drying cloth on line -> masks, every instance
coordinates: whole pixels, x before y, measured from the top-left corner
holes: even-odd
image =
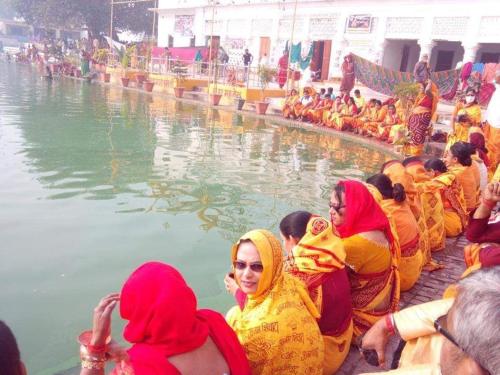
[[[478,72],[482,74],[484,69],[484,63],[474,63],[473,65],[472,72]]]
[[[414,77],[413,73],[393,70],[386,68],[371,62],[357,55],[352,54],[355,67],[355,73],[356,79],[371,89],[389,96],[394,96],[395,87],[402,82],[414,82]],[[431,72],[431,80],[436,84],[439,90],[440,96],[445,95],[449,95],[455,90],[457,82],[460,76],[460,69],[450,70],[438,72]]]
[[[308,54],[303,58],[301,53],[302,47],[302,43],[300,42],[297,44],[292,44],[290,54],[290,62],[293,63],[298,63],[300,67],[301,70],[305,70],[310,64],[313,54],[314,47],[314,43],[311,43],[311,45]]]

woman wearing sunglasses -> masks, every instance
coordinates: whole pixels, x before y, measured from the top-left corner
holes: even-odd
[[[244,302],[233,307],[227,314],[226,318],[229,324],[233,328],[245,350],[250,363],[252,374],[322,374],[323,367],[323,342],[316,320],[320,315],[302,283],[283,271],[283,255],[280,243],[268,230],[253,230],[242,236],[232,249],[231,255],[235,280],[238,286],[246,296]]]
[[[338,183],[332,192],[329,205],[330,209],[331,221],[343,242],[346,255],[346,262],[349,266],[348,271],[351,287],[353,309],[354,335],[358,336],[362,334],[384,315],[397,309],[400,295],[400,287],[399,272],[397,266],[399,262],[399,254],[393,237],[388,219],[365,185],[359,181],[346,180]]]
[[[345,252],[341,239],[333,233],[331,224],[325,219],[304,211],[296,211],[284,217],[280,224],[281,235],[287,256],[285,266],[288,273],[303,281],[306,285],[310,296],[321,314],[318,324],[324,340],[325,350],[323,369],[323,375],[334,374],[342,364],[348,354],[353,332],[351,295],[349,282],[345,266]]]

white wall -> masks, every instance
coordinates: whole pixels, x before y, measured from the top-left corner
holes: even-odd
[[[500,41],[500,7],[497,0],[478,0],[471,6],[470,0],[406,0],[337,0],[299,1],[295,25],[294,42],[314,40],[333,40],[331,70],[335,65],[334,60],[348,52],[353,52],[375,61],[384,61],[384,65],[400,67],[396,63],[397,57],[384,52],[384,39],[417,40],[423,52],[437,40],[459,41],[469,46],[482,42]],[[294,12],[294,0],[235,0],[235,5],[229,0],[218,0],[219,4],[216,8],[215,19],[218,25],[213,35],[220,35],[222,46],[229,39],[241,39],[256,59],[258,59],[260,36],[269,36],[271,41],[271,50],[270,59],[274,64],[281,55],[284,41],[290,38],[290,26],[286,20],[291,20]],[[174,21],[173,14],[195,14],[194,31],[197,45],[203,44],[207,33],[205,22],[211,19],[212,9],[206,0],[160,0],[159,35],[159,45],[166,45],[168,39],[166,35],[173,34],[175,46],[189,46],[189,38],[181,39],[173,33]],[[348,17],[356,14],[369,14],[373,19],[373,27],[370,33],[345,33],[345,24]],[[311,29],[311,25],[315,25],[314,20],[320,18],[329,18],[335,23],[330,32],[320,36],[316,35],[317,30]],[[253,20],[272,19],[272,23],[266,29],[265,34],[253,27]],[[411,49],[409,67],[418,60],[418,47]],[[389,43],[388,47],[393,51],[397,50],[396,45]],[[238,20],[238,25],[234,28],[234,20]]]

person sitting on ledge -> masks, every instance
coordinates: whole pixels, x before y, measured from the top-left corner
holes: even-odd
[[[379,132],[379,127],[383,122],[386,116],[387,110],[387,106],[383,106],[381,100],[376,100],[375,103],[374,109],[370,117],[370,120],[363,124],[363,133],[371,137],[376,137]]]
[[[397,114],[395,106],[391,103],[387,108],[387,113],[383,121],[379,125],[377,137],[379,139],[382,141],[389,141],[390,143],[389,137],[392,127],[397,125],[401,125],[401,120]]]
[[[358,336],[364,333],[383,315],[397,310],[400,296],[400,283],[398,266],[400,256],[388,219],[365,185],[359,181],[347,180],[338,183],[332,191],[329,204],[332,224],[342,240],[346,254],[346,262],[349,266],[348,273],[350,279],[353,308],[354,336]]]
[[[283,253],[279,240],[267,230],[254,230],[247,233],[232,247],[231,256],[235,281],[245,298],[240,298],[236,295],[238,304],[229,310],[226,316],[228,323],[235,331],[246,351],[253,375],[288,374],[293,373],[298,374],[319,375],[323,373],[324,345],[320,330],[316,321],[321,316],[301,281],[285,272],[283,268]]]
[[[365,357],[376,352],[379,365],[384,366],[386,359],[386,350],[389,337],[396,334],[406,342],[399,361],[393,361],[391,368],[399,368],[385,374],[458,375],[480,375],[497,374],[500,367],[500,320],[497,315],[500,310],[500,267],[496,266],[474,272],[460,281],[457,287],[458,293],[456,297],[433,301],[410,307],[383,317],[362,338],[361,351]]]
[[[312,106],[313,102],[312,93],[313,95],[314,91],[308,87],[307,87],[303,89],[303,96],[295,103],[293,117],[302,120],[302,117],[305,111],[306,111]]]
[[[82,367],[80,375],[103,375],[106,362],[109,358],[117,363],[112,375],[181,374],[250,374],[249,363],[235,333],[228,325],[221,314],[208,309],[198,310],[196,297],[179,272],[171,266],[160,262],[148,262],[136,269],[129,277],[125,283],[120,294],[114,293],[103,298],[94,310],[93,325],[90,340],[84,340],[80,334]],[[113,341],[109,342],[111,331],[111,313],[118,303],[120,304],[120,314],[127,322],[122,336],[133,345],[126,351]]]
[[[3,375],[27,375],[27,370],[21,358],[19,348],[15,337],[10,328],[2,321],[0,321],[0,373]]]
[[[311,120],[314,124],[321,125],[321,124],[323,120],[324,113],[330,110],[332,106],[333,102],[330,96],[331,95],[327,93],[322,100],[321,99],[315,107],[314,107],[312,115]]]
[[[359,89],[355,89],[354,92],[354,100],[359,113],[360,113],[364,110],[365,104],[366,104],[365,99],[361,94]]]
[[[297,91],[298,90],[292,89],[287,97],[286,96],[285,102],[282,109],[282,113],[284,118],[292,118],[294,115],[294,108],[295,104],[299,101],[300,98]]]
[[[347,130],[353,129],[354,117],[358,112],[354,99],[351,96],[348,100],[347,104],[343,105],[341,112],[335,119],[334,127],[338,130],[342,131]]]

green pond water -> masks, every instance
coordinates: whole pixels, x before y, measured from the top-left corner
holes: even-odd
[[[341,178],[364,178],[376,171],[390,157],[379,151],[330,136],[285,127],[246,116],[144,95],[140,93],[65,79],[47,83],[31,66],[0,63],[0,316],[14,331],[30,374],[55,374],[78,365],[77,333],[90,327],[92,309],[103,295],[118,290],[129,273],[144,261],[159,260],[173,264],[181,271],[198,296],[199,305],[225,312],[233,304],[223,287],[223,277],[230,265],[229,254],[231,243],[250,228],[267,228],[276,233],[280,219],[292,210],[303,209],[328,216],[327,204],[332,185]],[[120,337],[123,324],[115,312],[113,327],[114,337]]]

